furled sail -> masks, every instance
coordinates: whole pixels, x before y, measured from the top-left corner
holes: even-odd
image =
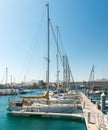
[[[35,99],[42,98],[49,99],[49,91],[47,91],[44,95],[34,96],[21,96],[21,98],[30,98]]]

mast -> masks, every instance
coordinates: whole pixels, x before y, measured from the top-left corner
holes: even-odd
[[[26,83],[26,76],[24,74],[24,84],[23,84],[25,87]]]
[[[66,82],[66,55],[64,55],[63,58],[63,86],[65,92]]]
[[[90,75],[88,83],[90,87],[92,92],[93,92],[94,86],[94,65],[93,65]]]
[[[92,69],[93,75],[93,85],[92,92],[94,88],[94,64]]]
[[[65,65],[66,69],[65,67],[66,71],[66,86],[64,87],[68,88],[68,64],[67,55],[65,55],[66,60],[65,58],[66,62],[65,60],[66,63],[66,67]]]
[[[45,5],[47,6],[47,29],[48,27],[47,32],[47,36],[48,48],[47,61],[47,92],[49,89],[49,65],[50,59],[49,46],[49,20],[50,22],[49,15],[49,4]]]
[[[10,77],[10,84],[12,88],[12,74]]]
[[[63,56],[63,88],[65,85],[65,56]]]
[[[57,43],[57,85],[58,95],[59,93],[59,67],[58,54],[59,56],[58,47],[58,26],[56,27],[57,29],[57,41],[56,39]]]
[[[6,66],[6,86],[7,88],[8,76],[8,68]]]

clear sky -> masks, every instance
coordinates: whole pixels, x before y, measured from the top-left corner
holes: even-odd
[[[26,80],[41,80],[41,79],[45,80],[46,66],[46,62],[45,58],[47,54],[47,24],[46,3],[50,2],[49,3],[50,12],[50,16],[53,26],[56,32],[56,26],[60,27],[59,28],[62,44],[63,49],[67,53],[70,65],[71,70],[75,81],[81,81],[89,79],[90,72],[93,65],[95,66],[95,79],[108,78],[108,0],[1,0],[0,3],[0,79],[2,82],[4,72],[6,67],[8,67],[8,82],[10,82],[10,74],[16,82],[24,81],[24,76],[26,76]],[[50,50],[51,55],[50,66],[50,80],[55,82],[56,78],[56,48],[52,34],[50,40],[51,41]],[[59,67],[61,75],[62,80],[62,66],[60,65]]]

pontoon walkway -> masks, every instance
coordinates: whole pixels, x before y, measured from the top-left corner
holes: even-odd
[[[83,106],[82,104],[83,108],[83,113],[84,115],[87,128],[87,130],[108,130],[108,115],[103,114],[97,107],[97,105],[92,103],[90,100],[91,99],[88,99],[82,92],[81,95]]]

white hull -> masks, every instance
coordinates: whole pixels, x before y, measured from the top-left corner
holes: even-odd
[[[71,113],[75,110],[75,106],[74,105],[64,104],[55,104],[51,105],[37,104],[36,103],[31,106],[21,106],[23,107],[19,106],[10,106],[6,109],[9,111],[19,111],[34,112],[45,112],[60,113]]]

